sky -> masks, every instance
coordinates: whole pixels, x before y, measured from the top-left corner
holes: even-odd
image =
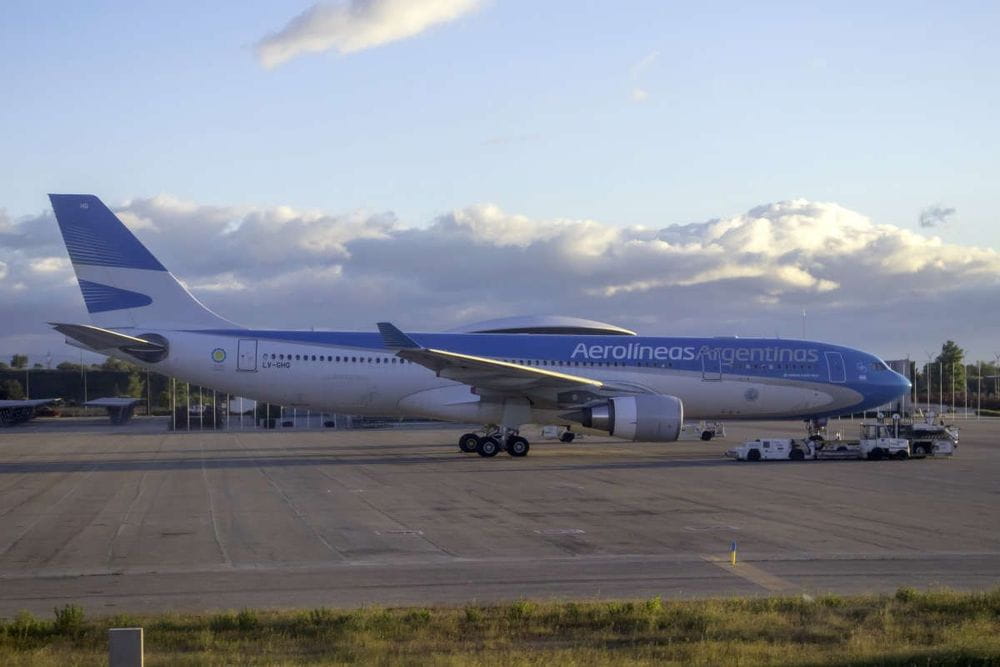
[[[98,194],[198,297],[229,318],[250,326],[370,330],[387,318],[410,330],[433,330],[506,315],[553,312],[605,320],[651,335],[802,335],[865,349],[890,358],[924,359],[952,337],[976,360],[999,354],[1000,190],[1000,41],[1000,5],[994,2],[687,3],[494,0],[391,0],[195,2],[8,2],[0,10],[0,357],[19,352],[58,359],[77,356],[44,322],[87,320],[46,196],[49,191]]]

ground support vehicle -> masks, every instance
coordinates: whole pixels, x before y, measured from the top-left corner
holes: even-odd
[[[725,438],[725,428],[723,422],[700,421],[702,422],[689,422],[682,425],[678,440],[696,440],[709,441],[715,438]]]
[[[759,439],[747,441],[727,451],[726,455],[737,460],[754,461],[777,460],[817,460],[862,459],[871,460],[892,459],[903,460],[910,457],[910,444],[907,439],[898,437],[890,425],[879,422],[861,424],[860,440],[824,440],[812,436],[806,439],[779,438]]]
[[[959,438],[959,428],[952,425],[945,425],[943,420],[938,420],[934,414],[930,414],[923,421],[909,420],[901,420],[898,424],[898,430],[899,436],[909,439],[911,443],[911,455],[915,457],[933,456],[940,457],[953,455],[957,450]]]

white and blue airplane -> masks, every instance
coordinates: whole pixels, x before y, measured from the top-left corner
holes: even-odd
[[[469,432],[460,438],[460,450],[489,457],[506,450],[512,456],[526,456],[530,443],[518,432],[524,424],[557,424],[595,429],[626,440],[667,442],[677,440],[685,416],[692,419],[820,419],[882,406],[907,392],[911,384],[877,357],[856,349],[806,340],[721,337],[640,337],[626,330],[585,320],[554,318],[501,321],[459,333],[405,333],[388,322],[378,323],[378,332],[297,331],[243,328],[217,315],[199,302],[98,198],[92,195],[52,194],[51,202],[91,319],[91,324],[51,323],[72,344],[196,384],[274,404],[349,414],[415,417],[488,425],[483,435]]]

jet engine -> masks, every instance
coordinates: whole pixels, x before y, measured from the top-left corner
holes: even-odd
[[[670,442],[678,439],[683,421],[683,405],[681,399],[669,395],[642,394],[633,396],[612,398],[605,403],[585,408],[566,416],[580,422],[584,427],[607,431],[613,436],[634,441]]]

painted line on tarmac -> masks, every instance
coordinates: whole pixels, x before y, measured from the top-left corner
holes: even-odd
[[[737,562],[734,566],[729,559],[710,555],[703,555],[702,559],[729,573],[742,578],[773,593],[789,593],[799,589],[791,582],[771,574],[757,567],[746,562]]]

